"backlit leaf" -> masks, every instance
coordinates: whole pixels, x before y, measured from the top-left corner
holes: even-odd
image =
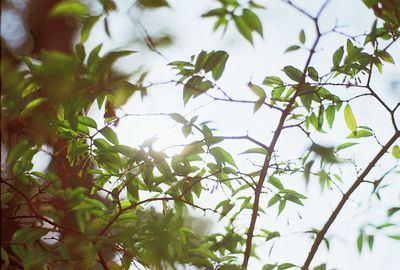
[[[283,70],[286,75],[291,79],[297,82],[299,82],[301,79],[303,75],[303,73],[298,69],[292,66],[285,66]]]
[[[346,124],[350,131],[355,132],[357,129],[357,123],[355,117],[349,104],[347,104],[344,110],[344,116]]]
[[[253,38],[251,32],[251,30],[245,21],[242,16],[234,16],[233,19],[235,23],[237,29],[245,39],[246,39],[251,43],[253,44]]]
[[[245,8],[243,11],[242,17],[245,22],[249,27],[251,29],[257,32],[262,36],[263,36],[263,30],[261,21],[255,13],[249,9]]]

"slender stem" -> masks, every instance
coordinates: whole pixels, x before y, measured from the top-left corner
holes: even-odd
[[[295,85],[296,91],[295,92],[287,104],[287,107],[283,111],[280,118],[273,137],[268,148],[269,151],[264,160],[264,162],[260,172],[259,180],[256,186],[254,195],[254,199],[251,218],[248,230],[244,255],[242,266],[243,270],[247,269],[252,247],[252,242],[257,219],[258,216],[260,199],[262,193],[262,189],[268,173],[268,170],[271,158],[274,152],[274,150],[284,126],[286,120],[289,115],[296,100],[302,88],[305,83],[307,70],[311,62],[312,58],[316,51],[316,48],[319,42],[322,35],[320,31],[318,21],[318,17],[327,4],[324,4],[318,13],[317,17],[313,17],[307,14],[306,15],[313,20],[316,29],[317,37],[316,37],[312,47],[309,51],[309,54],[303,69],[303,73],[296,87]],[[299,10],[297,7],[292,4],[289,0],[287,3],[292,6]],[[302,13],[304,12],[300,10]]]
[[[308,270],[311,263],[317,251],[320,244],[323,240],[327,232],[333,223],[347,201],[352,194],[359,186],[364,180],[364,179],[376,164],[381,158],[388,150],[393,143],[400,137],[400,131],[397,131],[389,140],[377,154],[368,165],[365,169],[356,180],[347,192],[345,193],[335,209],[332,213],[322,229],[318,232],[316,237],[312,245],[309,253],[304,264],[301,269],[304,270]]]

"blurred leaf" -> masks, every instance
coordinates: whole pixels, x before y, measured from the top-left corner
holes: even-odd
[[[250,148],[240,154],[249,154],[253,153],[256,154],[260,154],[267,155],[268,153],[267,149],[263,148]]]
[[[78,122],[83,125],[96,129],[97,129],[97,124],[92,118],[85,116],[78,116]]]
[[[255,13],[249,9],[245,8],[243,11],[242,17],[245,22],[249,27],[251,29],[257,32],[262,36],[263,36],[263,29],[261,21]]]
[[[374,241],[374,235],[368,235],[367,238],[369,249],[371,250],[373,249]]]
[[[89,13],[89,9],[86,5],[79,1],[70,0],[66,0],[64,1],[58,2],[52,9],[50,13],[51,16],[63,16],[67,15],[80,16],[84,16],[88,14]]]
[[[250,82],[249,83],[248,85],[252,92],[258,96],[259,98],[264,99],[266,96],[266,94],[263,88]]]
[[[357,248],[359,253],[361,253],[363,246],[364,236],[363,232],[360,231],[360,232],[357,238]]]
[[[278,212],[278,216],[281,214],[284,209],[286,205],[286,200],[281,200],[279,201]]]
[[[395,234],[397,235],[388,235],[389,237],[396,240],[400,240],[400,234]]]
[[[237,29],[245,39],[247,39],[252,45],[253,43],[253,38],[251,32],[251,30],[245,21],[242,16],[233,16],[233,19],[235,23]]]
[[[156,8],[165,7],[169,7],[169,5],[167,1],[165,0],[138,0],[138,4],[143,7],[148,8]]]
[[[37,98],[29,102],[23,110],[21,111],[21,115],[24,116],[25,116],[32,112],[32,110],[33,110],[42,104],[46,101],[46,98],[40,97],[42,98]]]
[[[387,211],[387,216],[390,217],[396,213],[396,212],[400,211],[400,207],[392,207],[391,209],[390,207]]]
[[[400,159],[400,147],[399,145],[395,145],[392,149],[392,154],[394,158],[399,159]]]
[[[355,130],[357,131],[353,132],[346,137],[349,138],[356,138],[369,137],[373,136],[373,133],[367,130]]]
[[[226,162],[234,166],[234,167],[238,167],[237,166],[232,156],[227,151],[220,147],[214,147],[209,150],[209,151],[211,155],[213,155],[217,162],[225,163]]]
[[[172,113],[168,115],[170,116],[170,117],[177,122],[182,124],[186,124],[188,121],[180,114],[176,113]]]
[[[296,267],[297,267],[297,266],[291,263],[282,263],[284,264],[280,264],[278,267],[278,270],[282,270],[291,268]]]
[[[299,40],[303,45],[305,43],[306,39],[305,33],[304,30],[301,30],[299,34]]]
[[[92,16],[88,17],[83,20],[81,32],[80,37],[80,43],[84,43],[88,38],[93,27],[96,23],[100,17],[101,16]]]
[[[358,144],[359,143],[354,143],[350,142],[348,143],[344,143],[336,147],[336,151],[339,151],[344,149]]]
[[[292,45],[288,47],[285,51],[286,52],[296,51],[297,50],[301,48],[299,45]]]

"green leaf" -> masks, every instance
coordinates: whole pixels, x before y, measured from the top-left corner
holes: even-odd
[[[206,72],[211,71],[212,71],[212,75],[215,80],[218,80],[221,76],[225,68],[225,66],[229,56],[225,51],[219,51],[212,53],[207,59],[203,68]]]
[[[117,145],[119,144],[118,137],[114,131],[109,127],[104,127],[100,132],[108,141],[115,145]]]
[[[395,234],[397,235],[388,235],[388,237],[389,237],[396,240],[400,240],[400,234]]]
[[[203,17],[211,17],[213,16],[220,17],[226,14],[227,12],[226,8],[217,8],[215,9],[209,10],[209,11],[201,15]]]
[[[286,205],[286,200],[281,200],[279,201],[278,212],[278,216],[281,214],[284,209]]]
[[[326,264],[324,263],[325,264],[321,264],[313,268],[313,270],[326,270]]]
[[[262,106],[264,104],[265,98],[260,98],[254,105],[254,107],[253,112],[256,113]]]
[[[16,145],[14,145],[8,153],[6,161],[10,163],[14,163],[16,161],[22,156],[23,156],[25,152],[32,148],[33,144],[29,142],[29,141],[25,139],[21,139]]]
[[[276,203],[281,200],[281,197],[277,194],[276,194],[269,200],[268,205],[268,207],[270,207],[274,205]]]
[[[360,231],[360,232],[357,238],[357,248],[359,253],[361,253],[363,246],[364,236],[363,232]]]
[[[335,105],[332,105],[328,106],[325,110],[325,116],[327,121],[330,128],[332,128],[335,117],[336,110]]]
[[[355,117],[349,104],[347,104],[344,110],[344,116],[346,124],[350,131],[355,132],[357,131],[357,123]]]
[[[191,133],[192,131],[192,125],[187,124],[182,127],[182,132],[186,139]]]
[[[40,105],[44,103],[46,100],[46,98],[40,97],[42,98],[37,98],[29,102],[23,110],[22,109],[21,116],[25,116],[29,114],[29,113]]]
[[[384,61],[390,63],[395,64],[395,62],[393,58],[388,52],[382,50],[377,52],[377,56],[383,60]]]
[[[249,27],[251,29],[257,32],[262,36],[263,36],[263,29],[261,21],[255,13],[249,9],[245,8],[243,11],[242,17],[245,22]]]
[[[8,267],[9,263],[9,258],[8,254],[4,248],[2,246],[1,249],[1,259],[3,262],[3,266],[4,268]]]
[[[297,266],[291,263],[282,263],[284,264],[280,264],[278,267],[278,270],[282,270],[291,268],[296,267],[297,267]]]
[[[285,51],[286,52],[296,51],[297,50],[301,48],[299,45],[292,45],[288,47]]]
[[[195,71],[197,72],[204,68],[204,66],[210,55],[210,53],[205,52],[207,51],[202,50],[198,55],[196,59],[195,66]],[[173,65],[180,66],[178,65],[185,66],[190,66],[191,64],[187,62],[183,62],[177,61],[169,64],[169,65]]]
[[[367,238],[368,245],[370,250],[374,249],[373,248],[374,240],[374,235],[368,235]]]
[[[266,238],[266,241],[268,241],[274,238],[280,237],[282,235],[277,231],[273,231],[275,232],[270,232]]]
[[[252,44],[253,44],[253,40],[251,32],[251,30],[245,21],[242,16],[233,16],[233,19],[235,23],[237,29],[245,39],[246,39]]]
[[[399,145],[395,145],[392,149],[392,154],[394,158],[399,159],[400,159],[400,147]]]
[[[270,183],[278,189],[280,190],[284,189],[284,188],[280,180],[278,180],[280,179],[274,176],[269,176],[268,182]]]
[[[338,48],[335,52],[333,56],[333,64],[334,68],[338,67],[339,66],[342,59],[343,58],[344,50],[343,46],[342,46]]]
[[[396,213],[396,212],[400,211],[400,207],[393,207],[387,210],[387,216],[390,217]]]
[[[359,144],[358,143],[348,142],[349,143],[344,143],[339,145],[339,146],[336,147],[336,151],[339,151],[352,146],[355,145]]]
[[[305,43],[306,39],[305,33],[304,30],[301,30],[299,34],[299,40],[303,45]]]
[[[265,99],[266,95],[266,94],[263,88],[250,82],[249,81],[248,85],[252,92],[258,96],[259,98],[264,99]]]
[[[78,58],[81,62],[83,62],[86,56],[85,48],[83,44],[79,43],[75,46],[75,48],[76,54]]]
[[[169,7],[169,5],[167,1],[165,0],[138,0],[139,5],[146,8],[154,8]]]
[[[346,137],[349,138],[356,138],[369,137],[373,136],[373,133],[367,130],[355,130],[357,131],[351,133]]]
[[[209,90],[213,86],[211,82],[207,80],[203,80],[203,78],[199,76],[194,76],[188,80],[185,84],[183,90],[183,95],[184,105],[188,102],[191,97],[196,97],[204,93]]]
[[[66,0],[60,2],[55,5],[54,6],[50,12],[50,16],[63,16],[67,15],[80,16],[84,16],[88,14],[89,14],[89,9],[86,5],[79,1],[70,0]]]
[[[251,148],[239,154],[261,154],[266,155],[268,154],[268,150],[264,148]]]
[[[14,196],[14,194],[10,192],[1,192],[0,196],[1,208],[4,208],[9,200]]]
[[[88,38],[93,27],[96,23],[100,17],[101,16],[90,16],[86,18],[85,18],[83,22],[82,27],[80,34],[80,43],[84,43]]]
[[[297,82],[299,82],[301,79],[303,75],[303,73],[298,69],[292,66],[285,66],[283,70],[286,75],[291,79]]]
[[[127,81],[119,81],[118,83],[117,81],[113,94],[113,104],[115,108],[118,108],[125,104],[129,99],[135,92],[144,89]]]
[[[319,81],[319,76],[317,71],[314,67],[310,66],[307,70],[308,70],[308,74],[311,79],[317,82]]]
[[[292,195],[290,195],[286,197],[287,200],[302,206],[304,206],[304,205],[299,198],[296,197]]]
[[[168,115],[175,121],[182,124],[186,124],[188,121],[180,114],[176,113],[172,113]]]
[[[226,162],[234,166],[235,167],[237,167],[233,158],[227,151],[220,147],[214,147],[209,150],[210,154],[213,155],[217,162],[224,163]]]
[[[280,86],[283,85],[283,82],[279,77],[275,76],[268,76],[264,78],[263,83],[265,85],[271,86],[276,85]]]
[[[97,124],[92,118],[85,116],[78,116],[78,123],[79,123],[86,126],[96,129],[97,129]]]

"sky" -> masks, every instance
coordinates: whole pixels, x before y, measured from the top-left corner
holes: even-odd
[[[109,16],[112,39],[108,39],[104,34],[101,23],[95,26],[94,33],[86,44],[87,50],[103,42],[103,52],[114,48],[136,50],[140,52],[119,62],[119,68],[127,71],[133,70],[141,65],[150,70],[148,82],[164,82],[175,78],[175,72],[166,64],[176,60],[186,60],[204,50],[226,50],[230,56],[223,76],[218,82],[219,86],[234,97],[252,100],[256,99],[247,86],[249,81],[260,85],[265,76],[277,75],[283,76],[281,69],[286,65],[302,67],[307,55],[303,51],[284,53],[286,48],[298,42],[298,34],[303,28],[306,34],[306,46],[310,46],[314,36],[312,23],[299,13],[280,1],[265,1],[267,9],[257,12],[264,25],[264,39],[256,35],[253,46],[241,37],[231,24],[226,33],[212,31],[213,19],[199,18],[203,12],[217,6],[216,1],[172,0],[171,7],[155,11],[142,11],[131,8],[130,1],[118,1],[118,12]],[[364,185],[355,193],[329,231],[334,236],[329,253],[322,245],[314,261],[314,265],[327,261],[329,269],[370,269],[395,270],[398,264],[399,242],[389,239],[382,234],[377,234],[373,252],[364,249],[360,256],[356,248],[356,234],[361,225],[369,222],[377,224],[384,222],[385,210],[388,206],[398,206],[400,199],[400,184],[393,174],[384,181],[392,184],[390,189],[384,191],[382,204],[369,197],[371,186]],[[255,114],[249,105],[212,102],[206,98],[198,98],[183,106],[181,88],[170,84],[162,84],[151,88],[149,95],[143,101],[136,94],[123,108],[126,113],[169,113],[178,112],[188,117],[199,114],[199,122],[211,120],[210,126],[218,128],[217,135],[248,135],[268,144],[279,116],[276,112],[264,107]],[[271,242],[259,241],[257,251],[262,261],[252,260],[248,269],[260,269],[264,263],[284,262],[303,263],[311,243],[307,235],[300,233],[312,227],[321,228],[340,198],[340,193],[337,189],[321,192],[318,182],[311,183],[307,190],[302,179],[296,176],[282,178],[284,185],[308,194],[305,208],[288,206],[288,212],[277,218],[276,209],[258,219],[258,227],[270,230],[279,229],[284,236],[275,243],[271,256],[267,256]],[[167,117],[128,117],[121,121],[117,130],[121,143],[135,147],[151,136],[160,137],[153,146],[160,151],[168,146],[191,141],[182,136],[179,125]],[[373,21],[371,14],[360,1],[331,0],[320,19],[322,31],[330,29],[335,25],[341,26],[340,31],[352,35],[363,34],[369,30]],[[387,124],[385,112],[370,104],[368,99],[360,99],[351,103],[359,124],[371,126],[382,143],[391,136],[392,129]],[[400,76],[399,66],[386,64],[382,75],[373,76],[373,85],[391,107],[400,100],[400,89],[393,84]],[[312,64],[322,71],[330,72],[331,56],[338,46],[344,45],[347,38],[337,34],[329,34],[322,40]],[[300,157],[310,142],[297,131],[291,130],[284,133],[277,147],[278,153],[283,159]],[[151,34],[173,32],[174,40],[173,46],[159,49],[163,57],[134,42],[142,36],[136,20]],[[345,157],[354,158],[362,169],[380,148],[370,139],[365,139],[363,147],[356,147],[344,152]],[[221,144],[233,153],[239,166],[251,170],[252,162],[261,163],[260,159],[238,154],[253,146],[241,141],[228,141]],[[327,145],[339,145],[349,133],[340,114],[332,132],[314,137],[316,142]],[[219,189],[199,200],[200,205],[213,206],[225,196],[223,191]],[[389,167],[393,165],[393,158],[383,158],[379,167],[375,169],[369,179],[376,179]],[[353,166],[344,165],[342,169],[347,178],[341,188],[346,191],[356,176]],[[323,1],[294,1],[310,13],[315,14]],[[238,221],[237,226],[243,229],[248,226],[250,212]],[[212,230],[221,230],[223,223],[217,222],[219,217],[209,217],[210,222],[214,223]],[[400,48],[398,43],[390,50],[394,59],[400,59]],[[101,114],[94,106],[90,114],[100,122]],[[350,89],[331,89],[342,94]],[[202,217],[202,213],[194,211],[194,215]],[[39,164],[45,157],[36,157]],[[396,119],[400,125],[399,113]],[[173,149],[166,153],[175,153]]]

